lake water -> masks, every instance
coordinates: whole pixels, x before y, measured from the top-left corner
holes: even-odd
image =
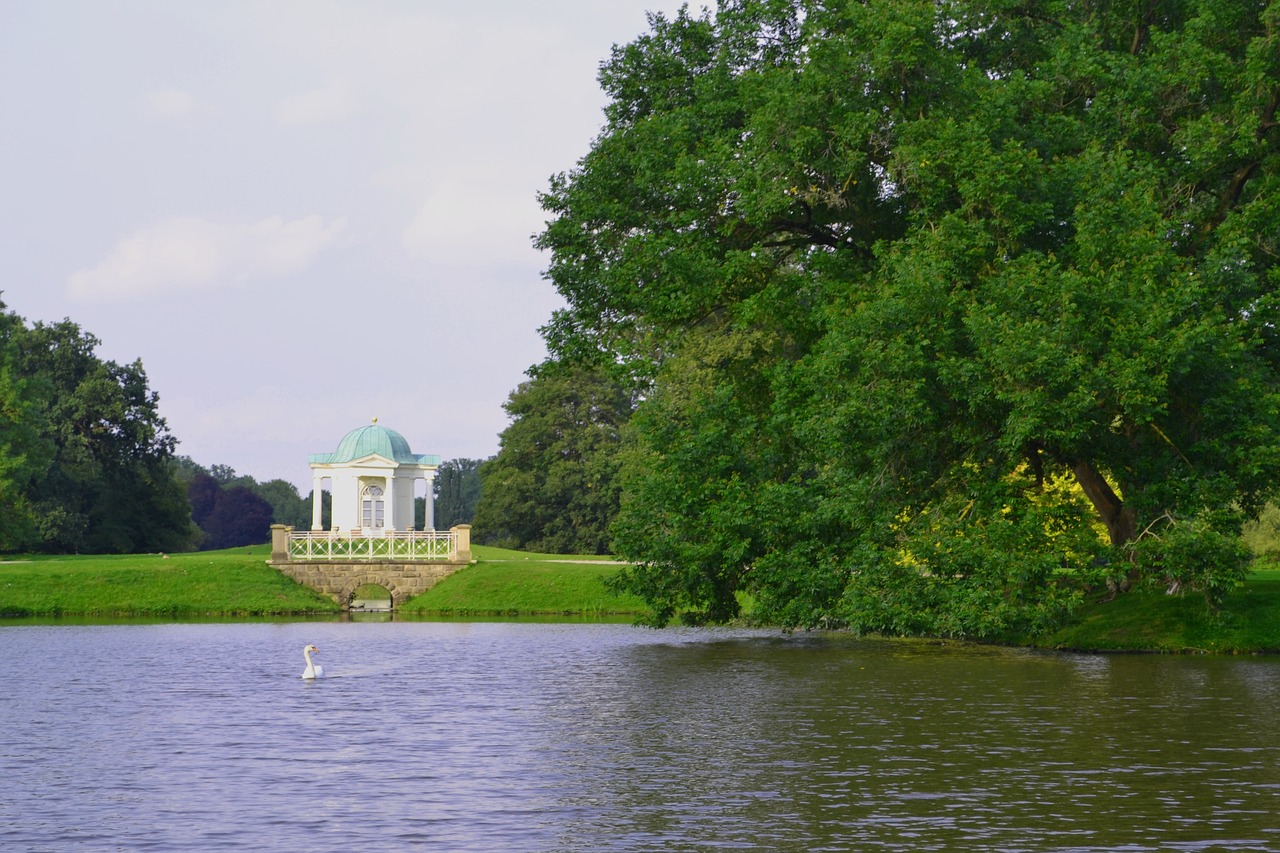
[[[1203,657],[1088,656],[737,630],[646,630],[624,625],[393,622],[0,627],[0,850],[11,851],[857,851],[1280,851],[1280,660]],[[327,678],[304,682],[301,648],[317,644]]]

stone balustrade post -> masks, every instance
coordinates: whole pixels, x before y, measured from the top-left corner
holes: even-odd
[[[472,561],[470,535],[471,525],[467,524],[462,524],[451,527],[451,533],[455,536],[456,554],[456,560],[460,562],[464,562],[468,563]]]
[[[272,524],[271,529],[271,561],[287,561],[289,557],[289,534],[293,528],[282,524]]]

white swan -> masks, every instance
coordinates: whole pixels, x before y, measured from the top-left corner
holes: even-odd
[[[314,645],[306,645],[303,650],[304,657],[307,665],[301,677],[305,679],[311,679],[318,678],[323,676],[323,667],[312,662],[311,657],[312,652],[317,652],[320,650]]]

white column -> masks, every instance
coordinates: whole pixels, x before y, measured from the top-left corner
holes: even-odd
[[[353,528],[361,527],[360,505],[362,498],[360,493],[361,485],[357,476],[347,469],[335,472],[331,481],[332,511],[332,528],[348,533]]]
[[[427,531],[433,530],[435,526],[434,519],[434,497],[433,490],[434,472],[430,472],[425,474],[426,487],[424,505],[424,524],[423,529]]]
[[[312,521],[311,530],[318,531],[322,529],[322,498],[321,498],[323,478],[317,475],[313,475],[313,502]]]
[[[395,490],[395,477],[393,472],[388,474],[386,481],[384,514],[384,530],[395,530],[394,500]]]

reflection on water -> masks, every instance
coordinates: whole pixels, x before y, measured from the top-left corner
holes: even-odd
[[[1280,695],[1280,660],[1087,656],[745,631],[644,630],[627,626],[394,622],[0,627],[0,850],[473,850],[477,851],[866,850],[1139,851],[1279,850],[1280,739],[1270,721]],[[305,643],[316,643],[328,677],[313,683],[299,679]]]

